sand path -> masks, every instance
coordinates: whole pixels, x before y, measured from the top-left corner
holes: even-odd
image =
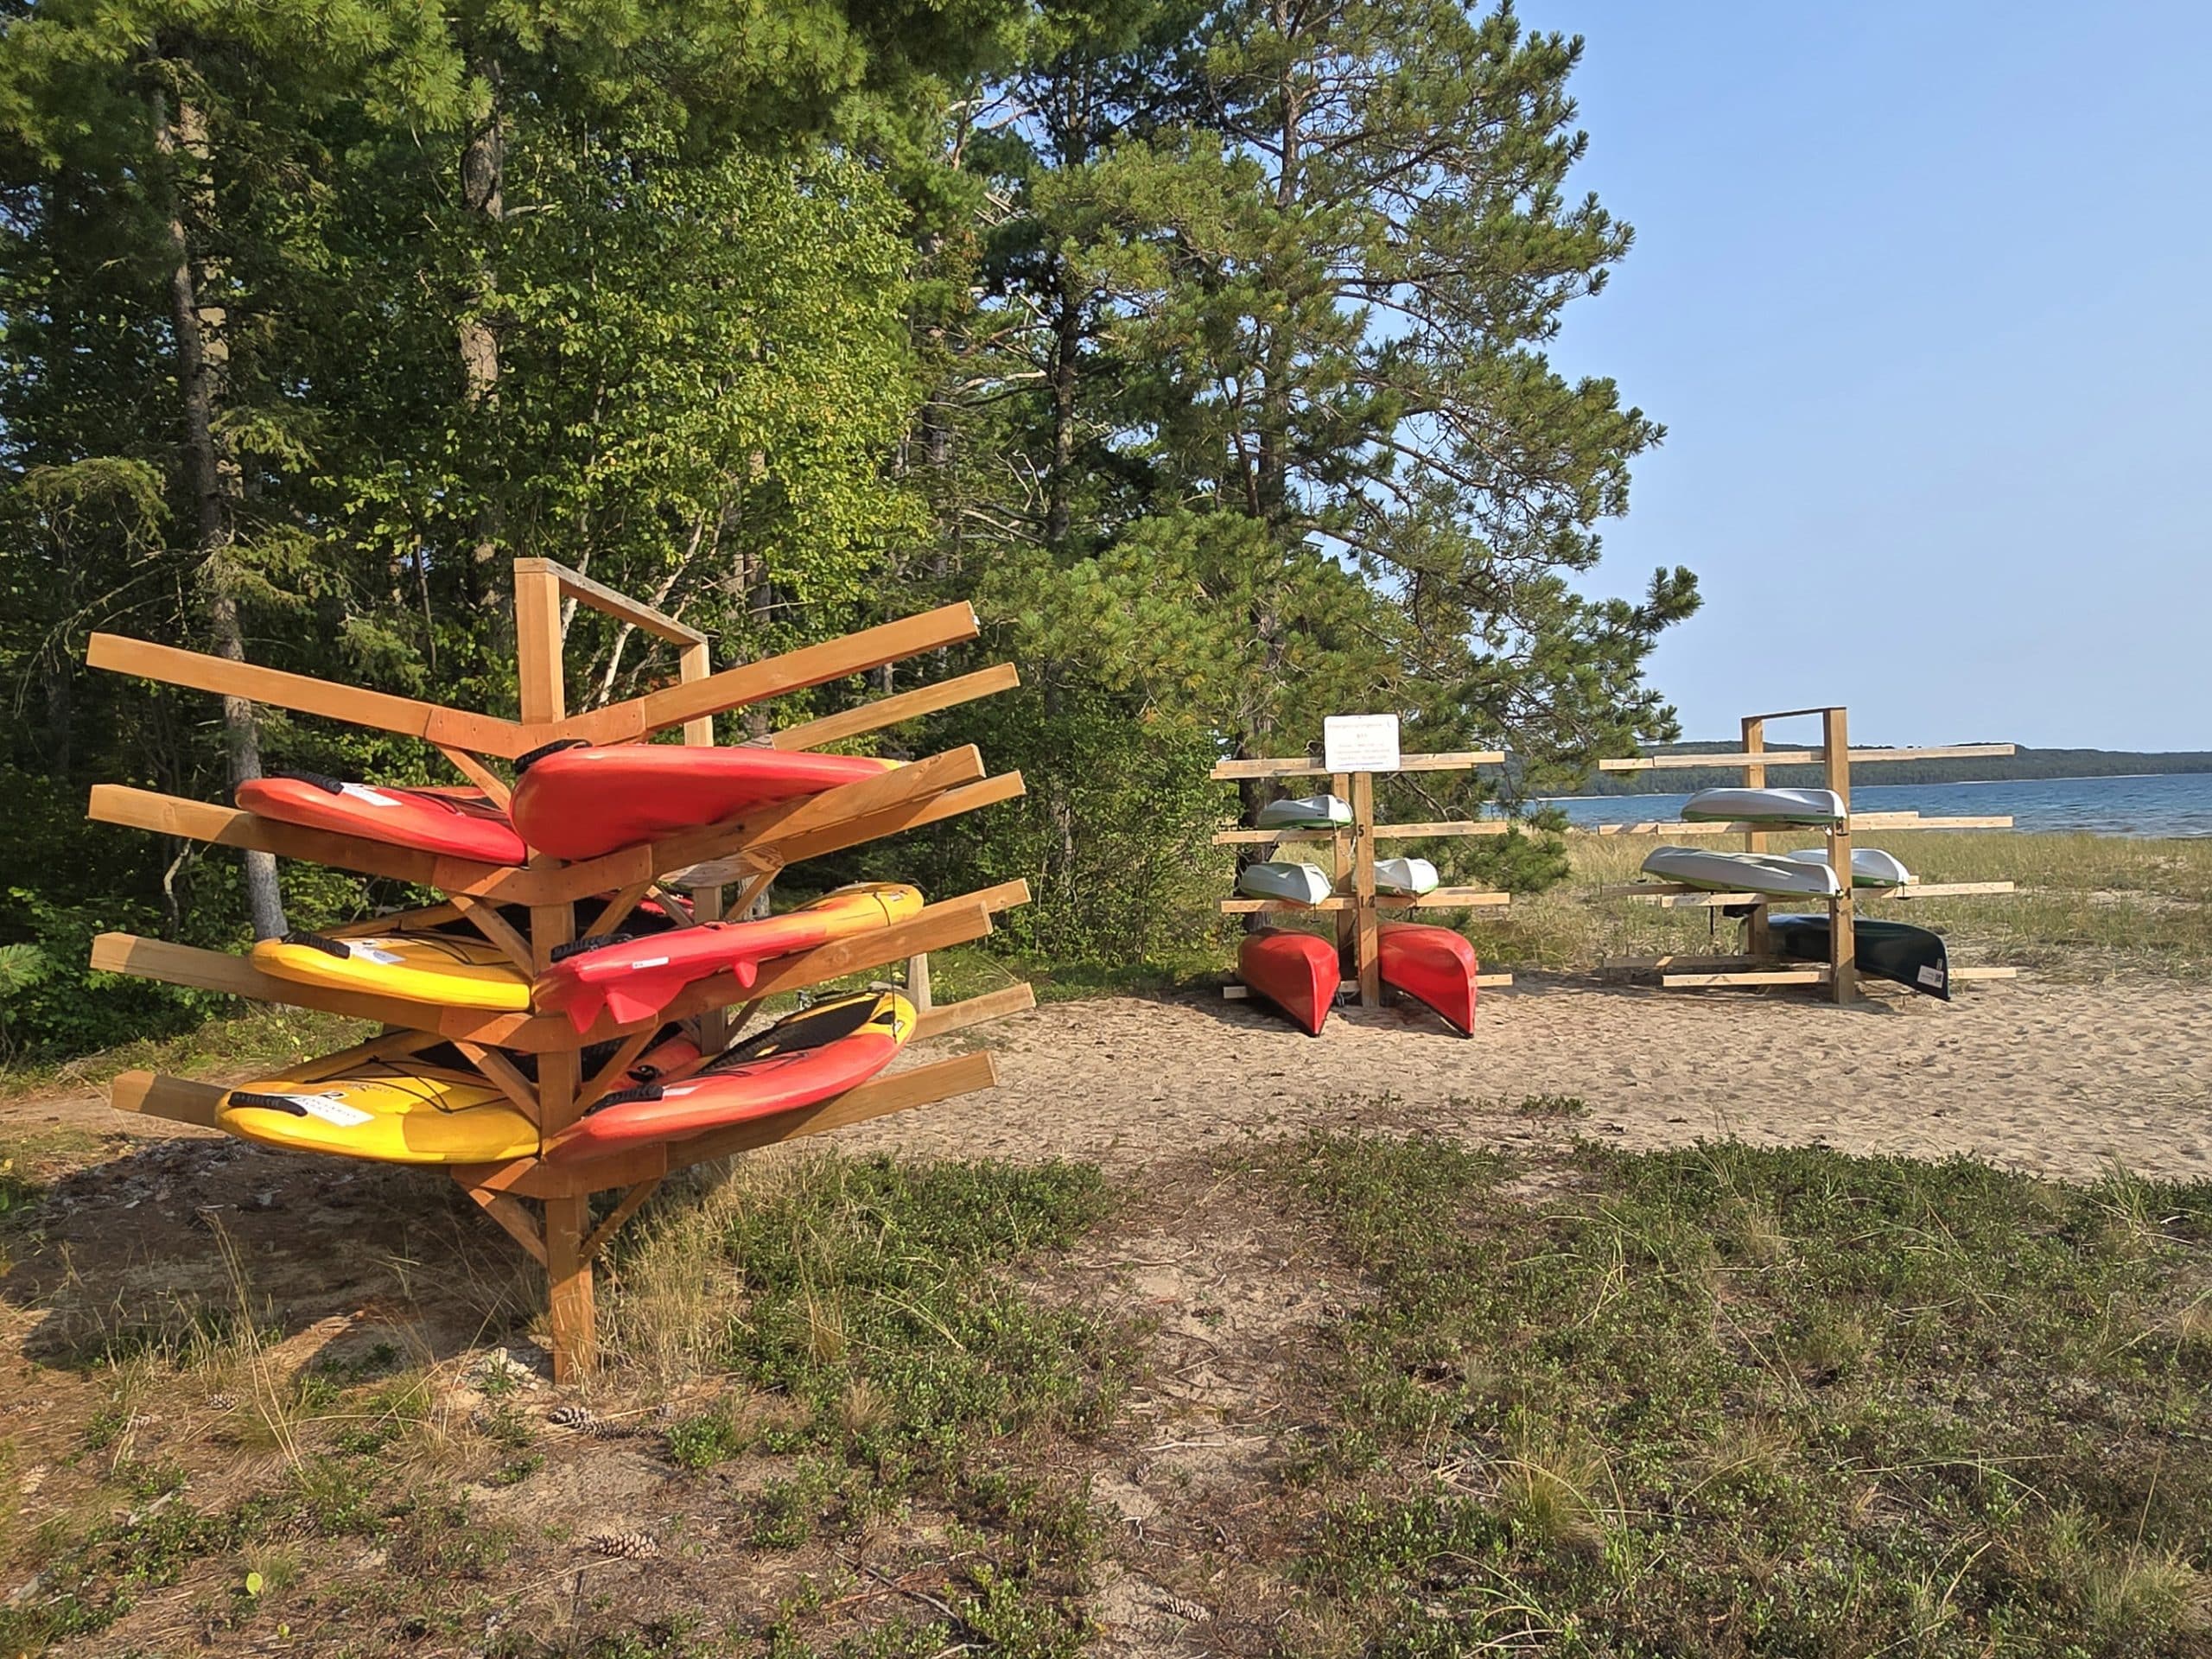
[[[2145,1176],[2212,1180],[2212,988],[2144,982],[2087,986],[2009,982],[1969,987],[1953,1005],[1904,995],[1847,1009],[1764,992],[1670,994],[1537,980],[1484,996],[1476,1038],[1459,1039],[1425,1014],[1340,1009],[1319,1039],[1306,1039],[1248,1005],[1194,996],[1160,1001],[1114,998],[1056,1005],[985,1029],[1002,1063],[1000,1090],[846,1133],[845,1143],[936,1154],[1094,1158],[1128,1169],[1164,1154],[1322,1122],[1421,1122],[1479,1139],[1554,1141],[1560,1126],[1517,1116],[1511,1109],[1529,1095],[1576,1095],[1588,1105],[1575,1127],[1640,1148],[1732,1135],[1755,1145],[1821,1144],[1848,1151],[1936,1157],[1963,1153],[2009,1169],[2090,1179],[2116,1160]]]

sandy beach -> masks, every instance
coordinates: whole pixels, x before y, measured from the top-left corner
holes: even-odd
[[[1001,1059],[1001,1089],[848,1133],[844,1143],[938,1155],[1097,1159],[1124,1170],[1173,1153],[1319,1124],[1420,1125],[1479,1140],[1556,1141],[1562,1123],[1515,1110],[1528,1096],[1574,1096],[1588,1107],[1570,1121],[1579,1131],[1639,1148],[1732,1136],[1758,1146],[1822,1144],[1842,1151],[1937,1158],[1962,1154],[2007,1168],[2074,1179],[2093,1179],[2116,1160],[2143,1174],[2183,1180],[2212,1179],[2212,988],[2149,982],[2055,986],[2024,981],[1967,987],[1955,1003],[1886,995],[1849,1008],[1758,991],[1675,994],[1533,980],[1484,996],[1475,1037],[1462,1039],[1417,1009],[1338,1010],[1321,1038],[1308,1039],[1251,1004],[1192,996],[1157,1001],[1118,997],[1054,1005],[983,1030]]]
[[[1674,993],[1534,977],[1483,996],[1475,1037],[1461,1039],[1418,1008],[1337,1009],[1320,1038],[1306,1038],[1256,1005],[1198,993],[1156,1001],[1112,996],[1055,1004],[949,1039],[991,1047],[999,1058],[1000,1088],[841,1133],[840,1146],[932,1156],[1092,1159],[1124,1172],[1255,1135],[1291,1134],[1317,1125],[1431,1129],[1488,1142],[1549,1145],[1574,1132],[1643,1148],[1717,1138],[1929,1158],[1966,1154],[2005,1168],[2077,1180],[2094,1179],[2115,1160],[2145,1176],[2212,1180],[2212,988],[2144,979],[2084,985],[2018,981],[1968,986],[1954,1003],[1886,994],[1844,1009],[1804,997],[1753,992]],[[0,1103],[0,1126],[70,1128],[156,1137],[213,1134],[111,1112],[101,1090],[81,1086]],[[1587,1110],[1562,1117],[1516,1110],[1530,1096],[1574,1096]]]

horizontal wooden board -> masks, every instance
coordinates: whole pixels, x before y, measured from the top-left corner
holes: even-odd
[[[1467,888],[1440,888],[1420,897],[1376,894],[1372,902],[1376,908],[1386,910],[1473,908],[1510,905],[1511,894]],[[1219,908],[1225,913],[1242,914],[1265,912],[1332,912],[1357,909],[1360,900],[1350,895],[1334,895],[1314,905],[1240,897],[1218,900]]]
[[[1503,988],[1511,987],[1515,977],[1510,973],[1478,975],[1475,982],[1479,988]],[[1238,1001],[1251,1000],[1255,995],[1249,986],[1233,982],[1223,987],[1222,995],[1225,1000]],[[1357,981],[1343,982],[1339,988],[1339,995],[1356,996],[1359,988]]]
[[[1475,820],[1374,825],[1373,835],[1377,841],[1433,838],[1462,838],[1506,835],[1513,826],[1506,820]],[[1215,844],[1275,844],[1328,842],[1338,833],[1350,834],[1353,826],[1346,825],[1338,830],[1262,830],[1235,829],[1217,832],[1212,838]]]
[[[1788,834],[1819,832],[1816,826],[1791,826],[1766,823],[1649,820],[1614,824],[1568,827],[1569,835],[1639,836],[1671,838],[1730,836],[1751,833]],[[1853,814],[1848,828],[1854,833],[1869,830],[1996,830],[2013,828],[2014,821],[2011,816],[1955,817],[1923,817],[1914,810]]]
[[[1826,968],[1808,968],[1802,969],[1783,969],[1699,974],[1663,974],[1660,982],[1665,988],[1703,988],[1776,987],[1805,985],[1824,985],[1829,982],[1830,970]]]
[[[643,737],[793,691],[858,674],[911,656],[964,642],[980,632],[972,607],[964,601],[755,663],[736,666],[601,709],[530,728],[535,744],[569,736],[594,743],[615,743]]]
[[[220,1087],[135,1069],[119,1073],[111,1080],[109,1091],[110,1103],[115,1109],[208,1128],[217,1128],[217,1110],[227,1090]]]
[[[512,564],[517,575],[550,574],[562,595],[667,641],[681,645],[707,645],[706,634],[648,605],[626,595],[553,560],[534,557],[516,559]]]
[[[1212,779],[1228,781],[1274,778],[1332,775],[1331,769],[1308,756],[1224,760],[1215,765],[1209,775]],[[1506,758],[1502,751],[1405,753],[1395,771],[1401,773],[1471,770],[1478,766],[1502,764]]]
[[[1706,767],[1739,769],[1751,766],[1823,764],[1827,754],[1824,747],[1717,753],[1710,754],[1680,754],[1601,760],[1598,765],[1600,771],[1624,772],[1664,770],[1692,770]],[[1937,746],[1892,749],[1872,748],[1848,750],[1849,761],[1853,765],[1929,760],[2008,757],[2017,753],[2014,744]]]
[[[938,1003],[919,1015],[912,1040],[924,1041],[1034,1008],[1036,1005],[1033,986],[1024,983],[950,1003]]]
[[[1013,664],[1001,664],[888,696],[780,730],[770,738],[771,746],[781,751],[806,750],[900,723],[985,696],[1019,687],[1019,672]]]
[[[512,759],[534,747],[529,729],[509,721],[118,635],[95,632],[89,639],[86,662],[92,667],[257,702],[423,740],[429,743]]]
[[[1020,772],[1010,772],[949,790],[903,806],[888,809],[776,843],[770,849],[780,868],[867,842],[1021,796],[1026,787]],[[671,886],[687,888],[718,887],[747,879],[749,861],[741,857],[708,861],[672,872],[665,879]]]

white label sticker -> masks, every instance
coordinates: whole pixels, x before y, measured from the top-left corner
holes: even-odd
[[[348,953],[353,957],[386,966],[396,965],[405,961],[403,956],[380,947],[382,942],[375,941],[357,940],[348,942]]]
[[[1923,986],[1940,988],[1944,986],[1946,979],[1945,969],[1931,965],[1920,967],[1917,972],[1918,982]]]
[[[1325,766],[1332,772],[1395,772],[1400,765],[1400,721],[1395,714],[1329,716],[1325,719]]]
[[[639,971],[667,965],[671,958],[664,956],[640,960],[630,964],[631,971]]]
[[[404,803],[398,798],[356,783],[346,782],[340,784],[340,792],[350,798],[375,807],[395,807]]]
[[[370,1122],[372,1115],[347,1105],[333,1095],[293,1095],[283,1096],[300,1106],[311,1116],[338,1127],[349,1128]]]

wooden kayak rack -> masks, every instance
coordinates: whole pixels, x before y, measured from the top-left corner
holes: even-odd
[[[420,739],[504,807],[511,785],[495,766],[562,738],[605,744],[644,741],[680,728],[684,744],[713,746],[716,715],[973,639],[979,629],[970,606],[956,603],[759,662],[713,671],[705,634],[548,559],[518,559],[513,563],[519,719],[512,721],[105,633],[92,636],[91,666]],[[687,892],[696,920],[747,909],[786,867],[1021,795],[1020,774],[987,775],[979,752],[967,746],[824,792],[662,841],[573,863],[537,856],[523,868],[483,864],[275,822],[229,808],[120,785],[95,786],[88,810],[94,819],[200,842],[300,859],[435,890],[441,904],[328,931],[360,933],[466,921],[530,975],[545,970],[556,949],[577,937],[576,901],[607,895],[586,935],[613,931],[652,891]],[[304,1084],[448,1040],[550,1137],[615,1088],[665,1021],[696,1014],[706,1054],[727,1046],[765,999],[906,960],[922,1041],[1034,1006],[1027,983],[950,1005],[930,1005],[926,953],[988,936],[994,914],[1029,898],[1020,880],[931,903],[907,921],[764,963],[749,989],[725,973],[689,986],[661,1015],[626,1027],[605,1014],[582,1034],[563,1017],[456,1008],[266,976],[241,957],[115,932],[94,940],[92,968],[381,1022],[383,1033],[361,1045],[273,1074]],[[550,1164],[537,1157],[450,1168],[453,1179],[546,1271],[556,1380],[586,1375],[596,1366],[593,1259],[670,1175],[689,1166],[993,1087],[994,1058],[981,1050],[905,1067],[816,1105],[685,1140],[632,1147],[588,1162]],[[571,714],[567,706],[563,635],[575,606],[594,608],[677,648],[678,681],[620,702]],[[777,749],[807,750],[897,724],[1017,685],[1016,670],[1002,664],[785,728],[765,741]],[[213,1128],[222,1088],[133,1071],[114,1080],[116,1108]],[[586,1075],[581,1051],[613,1040],[613,1056]],[[528,908],[526,932],[500,916],[502,905]],[[594,1222],[594,1195],[613,1192],[618,1199]],[[534,1082],[511,1056],[536,1056]]]
[[[1379,919],[1384,911],[1491,908],[1510,903],[1509,893],[1442,887],[1419,897],[1376,893],[1375,876],[1376,847],[1381,841],[1501,836],[1511,826],[1503,818],[1377,824],[1374,816],[1374,772],[1333,772],[1308,757],[1233,759],[1216,764],[1209,776],[1218,782],[1327,777],[1333,794],[1350,802],[1353,823],[1334,830],[1230,828],[1214,835],[1215,844],[1277,846],[1294,842],[1330,846],[1334,895],[1314,905],[1238,896],[1219,900],[1220,910],[1230,914],[1332,914],[1339,949],[1351,954],[1357,976],[1340,987],[1340,994],[1357,990],[1362,1007],[1379,1007],[1382,1001],[1379,955]],[[1502,752],[1404,753],[1395,771],[1400,773],[1462,772],[1504,761]],[[1478,976],[1480,987],[1510,986],[1510,974]],[[1249,995],[1248,987],[1232,983],[1224,994],[1233,1000]]]
[[[1842,798],[1845,822],[1827,830],[1827,851],[1841,891],[1826,902],[1830,914],[1830,961],[1786,965],[1773,953],[1768,918],[1772,896],[1745,893],[1715,893],[1675,883],[1645,882],[1600,889],[1598,895],[1670,907],[1746,908],[1741,951],[1726,954],[1605,958],[1599,965],[1606,972],[1656,973],[1662,989],[1824,986],[1839,1004],[1859,999],[1855,939],[1857,906],[1864,897],[1891,903],[2013,892],[2012,881],[1909,885],[1900,889],[1855,891],[1850,874],[1854,831],[1885,828],[1918,830],[2011,829],[2011,817],[1925,817],[1914,811],[1856,813],[1850,810],[1853,766],[1923,760],[2012,756],[2016,749],[2011,743],[1854,749],[1849,746],[1847,708],[1831,705],[1748,715],[1741,720],[1741,751],[1600,760],[1600,771],[1620,772],[1721,768],[1742,771],[1745,787],[1765,788],[1770,766],[1821,764],[1826,786]],[[1577,830],[1582,835],[1644,835],[1691,837],[1741,835],[1745,852],[1765,853],[1770,834],[1789,827],[1745,823],[1697,823],[1656,820]],[[1767,721],[1817,715],[1822,721],[1823,743],[1815,749],[1770,749],[1765,741]],[[2016,977],[2018,969],[2008,967],[1953,968],[1949,977],[1959,982]],[[1823,902],[1808,894],[1784,901],[1794,908]]]

